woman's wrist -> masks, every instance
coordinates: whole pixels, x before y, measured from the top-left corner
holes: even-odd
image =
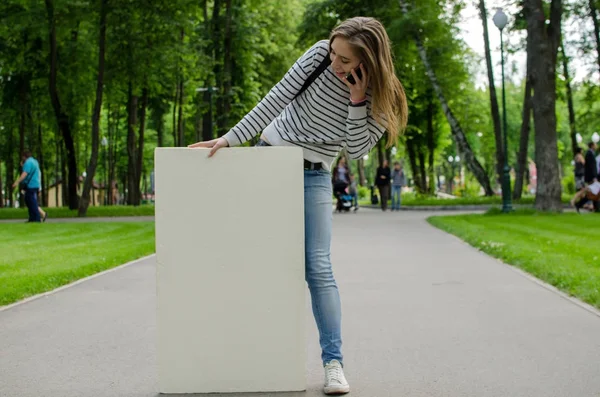
[[[363,95],[362,98],[357,100],[351,97],[350,100],[352,104],[358,104],[366,101],[366,99],[367,99],[365,95]]]

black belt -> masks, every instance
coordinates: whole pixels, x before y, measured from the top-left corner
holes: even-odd
[[[307,170],[319,170],[323,169],[323,164],[321,163],[313,163],[305,159],[304,162],[304,169]],[[260,139],[255,146],[272,146],[264,140]]]
[[[313,163],[305,159],[304,160],[304,169],[307,170],[320,170],[323,168],[323,164],[321,163]]]

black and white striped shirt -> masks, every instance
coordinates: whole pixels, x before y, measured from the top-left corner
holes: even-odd
[[[367,102],[354,107],[350,102],[350,90],[334,73],[330,65],[303,93],[294,100],[294,96],[299,92],[304,83],[325,57],[329,55],[329,41],[323,40],[313,45],[303,56],[299,58],[279,83],[272,88],[265,98],[224,136],[230,146],[237,146],[251,139],[261,132],[269,143],[275,146],[289,146],[293,145],[302,147],[305,160],[317,163],[323,163],[326,169],[330,169],[333,161],[345,145],[351,159],[358,159],[366,155],[382,136],[386,128],[375,121],[371,113],[371,89],[367,89]]]

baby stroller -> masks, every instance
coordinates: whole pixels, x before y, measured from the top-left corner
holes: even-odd
[[[353,202],[353,196],[345,192],[346,193],[342,194],[338,200],[338,204],[339,208],[338,211],[340,212],[344,211],[345,212],[349,212],[353,205],[352,200]]]
[[[348,212],[352,207],[353,203],[353,196],[348,193],[348,185],[345,183],[336,183],[334,186],[334,194],[337,200],[336,208],[336,212]]]

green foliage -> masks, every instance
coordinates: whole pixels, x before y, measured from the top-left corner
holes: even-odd
[[[476,181],[471,180],[467,180],[463,186],[459,186],[455,191],[455,195],[459,197],[476,197],[480,195],[480,191],[481,187]]]
[[[358,198],[361,199],[370,199],[370,188],[369,188],[365,186],[359,186],[358,189]]]
[[[108,146],[101,149],[95,180],[103,185],[110,164],[122,195],[128,176],[127,128],[128,93],[131,86],[132,95],[140,97],[144,88],[148,89],[149,97],[141,174],[148,178],[153,168],[153,150],[157,143],[160,130],[163,146],[173,146],[176,123],[173,118],[178,83],[183,81],[183,112],[184,143],[191,143],[201,138],[202,118],[209,108],[196,88],[216,85],[215,65],[223,66],[225,3],[221,1],[221,10],[213,24],[213,10],[217,1],[200,2],[188,0],[176,0],[168,2],[141,2],[137,0],[111,0],[108,7],[103,106],[100,125],[100,136],[108,138]],[[0,168],[2,183],[9,183],[16,177],[19,160],[19,133],[23,134],[24,147],[33,149],[34,154],[41,162],[45,187],[63,179],[62,165],[66,159],[63,138],[57,131],[55,115],[48,96],[49,54],[47,10],[44,2],[8,0],[0,4]],[[231,113],[226,128],[231,127],[257,103],[283,75],[304,49],[296,45],[298,24],[305,5],[303,0],[295,0],[282,3],[272,0],[233,0],[231,29],[232,87],[228,93],[221,86],[212,99],[213,105],[224,99],[231,100]],[[95,97],[98,69],[99,3],[94,1],[54,0],[58,57],[58,89],[62,107],[69,118],[74,139],[78,176],[84,172],[91,155],[91,113]],[[136,144],[141,104],[139,100],[135,125]],[[222,37],[213,36],[214,25],[221,27]],[[20,129],[22,117],[25,121],[24,129]]]
[[[490,112],[488,89],[476,86],[475,77],[485,71],[485,62],[459,39],[458,24],[464,0],[415,2],[409,15],[403,15],[397,0],[293,0],[282,2],[271,0],[233,0],[231,28],[231,90],[227,93],[222,83],[212,97],[213,123],[217,122],[216,106],[219,101],[231,100],[231,112],[223,129],[230,128],[250,110],[284,74],[302,52],[318,40],[327,38],[332,28],[344,19],[361,15],[377,17],[384,24],[392,41],[396,72],[404,85],[409,102],[409,128],[395,146],[396,154],[387,156],[404,163],[406,174],[412,185],[423,169],[429,177],[428,156],[434,150],[434,176],[443,175],[447,180],[458,171],[446,159],[457,154],[448,125],[435,95],[430,110],[431,88],[411,35],[415,30],[419,31],[440,84],[478,159],[493,180],[495,172],[495,142]],[[176,91],[179,83],[183,81],[183,112],[184,145],[202,138],[203,118],[209,111],[209,103],[197,88],[217,85],[218,77],[223,77],[225,41],[225,1],[174,0],[169,2],[141,2],[137,0],[110,0],[107,21],[105,92],[99,134],[109,140],[107,148],[101,147],[96,182],[103,184],[110,164],[122,194],[127,180],[127,106],[129,84],[134,95],[140,96],[143,88],[148,88],[149,100],[141,174],[148,180],[153,168],[153,151],[161,135],[163,146],[174,146],[177,121]],[[19,160],[20,140],[42,162],[45,187],[64,178],[62,168],[66,158],[62,136],[57,131],[55,115],[48,96],[49,52],[47,11],[44,2],[6,0],[0,3],[0,128],[0,175],[4,186],[16,177]],[[73,132],[79,176],[84,172],[91,156],[91,112],[95,97],[98,58],[99,2],[87,0],[54,0],[58,55],[58,91]],[[600,87],[591,73],[582,80],[572,84],[577,128],[585,145],[600,124]],[[567,4],[565,17],[578,23],[589,35],[565,35],[566,53],[583,55],[587,69],[596,72],[595,48],[585,3]],[[521,76],[512,76],[506,83],[509,164],[514,167],[519,144],[524,86]],[[557,83],[557,128],[565,192],[571,192],[570,165],[572,157],[564,80],[559,72]],[[366,178],[372,183],[379,158],[375,151],[364,161]],[[476,195],[476,184],[469,184],[453,193],[463,196]],[[528,157],[534,160],[534,138],[530,133]],[[214,6],[219,3],[222,9],[213,22]],[[520,17],[515,15],[515,31],[522,27]],[[428,142],[429,124],[432,128],[432,144]],[[139,116],[135,128],[139,131]]]
[[[574,173],[570,171],[566,176],[562,178],[562,189],[563,193],[574,195],[576,190]]]

